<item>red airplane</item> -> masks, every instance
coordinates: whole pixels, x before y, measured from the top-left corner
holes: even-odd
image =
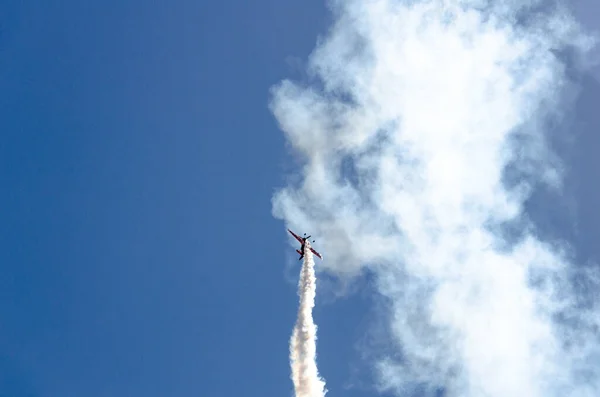
[[[300,256],[299,260],[303,259],[306,244],[306,240],[310,238],[311,236],[304,237],[302,238],[297,235],[294,233],[289,229],[286,229],[302,244],[300,250],[296,250]],[[312,253],[319,257],[322,260],[322,256],[310,246],[310,241],[308,247]],[[306,233],[303,234],[306,236]]]

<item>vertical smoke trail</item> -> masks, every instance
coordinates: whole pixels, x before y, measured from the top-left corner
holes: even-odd
[[[290,342],[290,361],[296,397],[321,397],[325,395],[324,382],[319,376],[316,361],[316,326],[313,321],[312,310],[314,306],[316,290],[316,277],[315,277],[313,256],[310,250],[310,244],[307,240],[305,248],[305,253],[298,286],[298,291],[300,302],[297,321],[294,328]]]

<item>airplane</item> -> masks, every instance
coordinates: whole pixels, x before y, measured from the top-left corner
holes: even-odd
[[[287,229],[289,232],[291,234],[302,244],[300,249],[295,251],[300,255],[299,261],[303,258],[307,240],[312,236],[306,236],[306,233],[303,235],[307,237],[300,237],[293,232],[289,229]],[[322,256],[310,246],[310,240],[308,246],[308,247],[312,253],[319,257],[322,260]]]

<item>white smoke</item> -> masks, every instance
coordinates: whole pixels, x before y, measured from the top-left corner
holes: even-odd
[[[398,395],[487,396],[491,397],[600,396],[600,358],[596,301],[585,301],[571,282],[576,269],[562,251],[540,240],[523,212],[523,204],[537,183],[560,189],[560,161],[547,149],[544,134],[546,116],[563,111],[561,93],[569,84],[557,52],[572,46],[582,51],[589,43],[564,9],[534,1],[440,0],[348,0],[331,2],[336,22],[311,55],[309,70],[315,83],[307,85],[285,81],[274,87],[271,108],[291,144],[305,159],[302,184],[281,189],[273,199],[274,215],[319,236],[328,259],[324,270],[341,277],[358,275],[365,268],[376,276],[379,294],[389,303],[389,329],[392,336],[386,357],[379,357],[374,366],[381,388],[396,391]]]
[[[298,287],[300,302],[297,321],[294,328],[290,342],[290,361],[296,397],[322,397],[326,394],[324,381],[319,377],[316,361],[316,336],[317,328],[313,320],[312,313],[315,304],[316,284],[316,278],[314,268],[313,254],[310,250],[310,243],[306,241],[304,257]]]

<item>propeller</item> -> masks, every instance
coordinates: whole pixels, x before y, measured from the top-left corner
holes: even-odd
[[[310,236],[306,236],[306,233],[302,234],[307,237],[304,237],[305,240],[310,238],[312,236],[308,235]],[[316,240],[313,240],[313,244],[315,241]]]

